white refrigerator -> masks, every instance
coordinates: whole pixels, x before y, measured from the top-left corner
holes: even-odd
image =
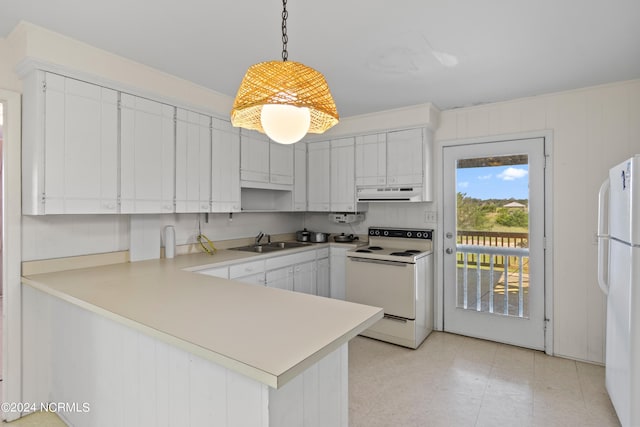
[[[607,296],[606,357],[606,387],[619,419],[623,427],[640,426],[640,155],[636,155],[614,167],[610,170],[608,179],[602,184],[599,195],[598,230],[598,283]]]

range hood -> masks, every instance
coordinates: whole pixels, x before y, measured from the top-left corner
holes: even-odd
[[[423,187],[375,187],[373,188],[357,188],[357,202],[418,202],[423,201]]]

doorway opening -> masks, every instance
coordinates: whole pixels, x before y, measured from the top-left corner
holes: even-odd
[[[545,287],[546,279],[545,262],[545,178],[545,138],[528,138],[509,140],[480,142],[443,147],[444,255],[443,268],[444,290],[444,331],[540,350],[545,349]]]

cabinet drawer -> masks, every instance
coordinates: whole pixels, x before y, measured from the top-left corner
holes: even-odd
[[[213,268],[197,271],[197,273],[206,275],[211,276],[228,279],[229,277],[229,272],[228,267],[216,267],[218,268]]]
[[[259,261],[255,261],[236,265],[229,266],[229,278],[233,279],[249,275],[251,274],[264,272],[264,261],[263,260]]]
[[[291,265],[298,264],[310,261],[314,261],[316,257],[315,251],[305,251],[305,252],[288,255],[274,257],[266,260],[266,269],[269,270],[280,268]]]

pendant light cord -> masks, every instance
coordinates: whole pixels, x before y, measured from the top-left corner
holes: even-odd
[[[288,41],[286,21],[288,17],[288,12],[286,8],[287,0],[283,0],[282,23],[282,42],[283,46],[282,51],[282,60],[287,62],[288,58],[287,43]]]

